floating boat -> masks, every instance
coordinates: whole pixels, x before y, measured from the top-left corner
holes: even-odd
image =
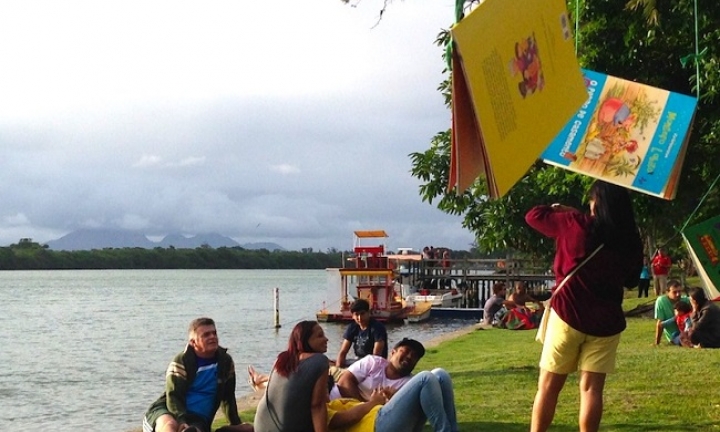
[[[408,323],[419,323],[427,320],[431,317],[432,309],[432,304],[428,302],[412,303],[406,302],[406,305],[410,308],[406,319]]]
[[[354,231],[354,256],[345,263],[348,267],[332,269],[327,269],[328,275],[328,298],[322,310],[316,313],[317,321],[328,322],[348,322],[353,320],[350,309],[352,302],[357,299],[366,299],[370,305],[370,311],[371,317],[379,321],[390,322],[404,322],[412,308],[403,301],[400,292],[396,292],[395,275],[395,270],[386,256],[384,243],[369,245],[360,245],[361,241],[368,239],[384,239],[388,237],[384,230]]]
[[[404,297],[406,301],[417,303],[422,302],[426,302],[430,303],[432,307],[453,308],[460,307],[460,303],[464,295],[456,289],[452,288],[453,289],[420,289],[408,294]]]

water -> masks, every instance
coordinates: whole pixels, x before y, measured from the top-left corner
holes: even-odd
[[[0,327],[4,332],[4,341],[0,356],[0,425],[31,431],[53,430],[59,432],[100,429],[121,432],[139,428],[145,408],[163,392],[165,368],[172,357],[184,348],[188,322],[199,316],[210,316],[216,320],[221,345],[228,348],[235,361],[238,374],[237,396],[249,393],[245,370],[250,363],[262,371],[269,368],[278,352],[284,350],[293,324],[304,319],[312,319],[328,295],[325,270],[289,271],[241,270],[121,270],[117,271],[24,271],[0,272]],[[423,341],[470,324],[466,321],[445,321],[388,327],[390,345],[407,335]],[[329,339],[328,355],[332,358],[338,351],[344,326],[340,324],[323,324]],[[280,329],[274,329],[273,290],[277,286],[280,290]]]

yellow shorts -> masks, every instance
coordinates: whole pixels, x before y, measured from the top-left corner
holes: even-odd
[[[558,374],[568,374],[577,370],[601,373],[612,373],[615,369],[616,353],[620,338],[620,334],[607,337],[598,337],[585,334],[574,329],[567,324],[552,310],[549,317],[546,336],[539,365],[541,369]]]

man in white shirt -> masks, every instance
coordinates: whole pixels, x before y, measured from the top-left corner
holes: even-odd
[[[404,338],[395,345],[388,359],[379,356],[369,355],[355,362],[344,371],[331,391],[329,399],[336,399],[341,397],[358,399],[364,401],[368,400],[374,389],[383,388],[391,395],[411,379],[413,370],[418,362],[425,355],[425,348],[421,343],[413,339]]]

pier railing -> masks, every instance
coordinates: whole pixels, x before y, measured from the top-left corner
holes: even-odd
[[[512,292],[517,282],[524,282],[529,293],[539,300],[547,299],[555,282],[555,278],[549,267],[532,260],[516,259],[439,259],[437,260],[423,260],[402,267],[400,273],[403,282],[423,289],[455,289],[463,293],[462,307],[473,308],[482,308],[485,302],[492,294],[492,286],[500,282],[504,283],[508,289],[508,295]]]

